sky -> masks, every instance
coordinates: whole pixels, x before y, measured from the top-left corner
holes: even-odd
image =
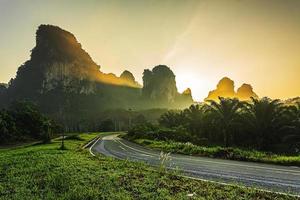
[[[166,0],[62,0],[0,0],[0,82],[7,82],[15,76],[18,67],[30,58],[30,51],[35,45],[35,31],[40,24],[53,24],[73,33],[86,51],[90,54],[94,61],[101,66],[101,71],[114,73],[120,75],[122,71],[126,69],[132,72],[141,84],[143,70],[162,64],[168,65],[175,72],[178,90],[182,92],[185,88],[191,87],[194,99],[201,101],[206,97],[209,91],[214,89],[218,81],[225,76],[229,77],[234,80],[237,89],[242,83],[250,83],[258,95],[284,99],[291,97],[300,96],[300,0]]]

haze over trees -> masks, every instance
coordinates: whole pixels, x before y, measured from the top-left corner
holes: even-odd
[[[160,65],[156,66],[152,69],[145,69],[143,75],[143,86],[138,83],[132,73],[126,70],[118,77],[114,74],[101,72],[99,65],[94,62],[87,52],[83,49],[73,34],[56,26],[48,25],[40,25],[36,33],[36,45],[32,51],[30,59],[20,66],[15,77],[8,84],[0,84],[0,107],[7,109],[12,101],[27,100],[34,102],[40,110],[48,116],[60,122],[64,127],[65,131],[95,131],[101,129],[125,130],[129,128],[129,119],[147,122],[153,122],[164,110],[159,109],[180,109],[189,107],[194,102],[192,98],[192,92],[188,87],[182,94],[177,91],[175,75],[168,66]],[[249,101],[250,98],[259,99],[250,84],[244,84],[235,91],[234,86],[234,81],[224,76],[219,82],[215,90],[211,91],[206,99],[214,109],[210,110],[211,115],[207,115],[206,106],[193,106],[179,114],[170,113],[172,120],[164,125],[170,128],[181,124],[184,128],[188,119],[190,126],[188,130],[194,135],[198,134],[212,142],[223,141],[225,146],[230,145],[235,139],[236,124],[239,124],[240,116],[247,117],[255,122],[255,118],[249,118],[256,115],[249,104],[246,113],[246,106],[240,107],[241,102],[237,100],[219,100],[219,97],[232,98]],[[253,140],[252,136],[248,139],[259,146],[265,146],[263,141]],[[206,123],[207,116],[214,116],[213,121],[217,124]],[[267,140],[273,141],[279,138],[266,136],[267,133],[263,133]],[[268,105],[269,100],[263,99],[257,103],[253,100],[254,105],[264,102]],[[290,105],[294,105],[297,99],[289,99]],[[244,138],[248,138],[247,130],[242,132]],[[215,128],[219,126],[223,126],[221,133]],[[298,126],[293,117],[288,119],[295,122],[294,127]],[[290,135],[298,135],[289,129]],[[271,123],[263,120],[257,123]],[[206,131],[208,125],[214,127]],[[156,110],[145,111],[154,108],[159,108]],[[279,131],[276,126],[273,131]],[[218,101],[214,103],[210,100]],[[232,130],[233,124],[235,128]]]
[[[25,99],[36,103],[41,111],[62,122],[68,131],[82,129],[95,129],[95,121],[103,120],[107,116],[100,116],[105,110],[118,109],[132,109],[136,110],[140,109],[159,108],[183,108],[189,106],[193,101],[191,95],[183,95],[179,94],[176,87],[175,76],[171,70],[167,67],[158,66],[153,69],[153,76],[149,79],[146,74],[144,78],[144,83],[150,83],[143,88],[135,79],[132,73],[126,70],[119,77],[112,73],[106,74],[101,71],[99,65],[95,63],[86,51],[82,49],[81,44],[78,42],[73,34],[56,26],[48,25],[40,25],[36,33],[36,45],[32,50],[30,60],[26,61],[23,65],[19,67],[16,77],[9,82],[8,88],[0,85],[0,98],[1,107],[7,107],[10,102]],[[151,96],[146,96],[148,92]],[[81,124],[79,128],[77,124]]]
[[[236,99],[224,98],[220,97],[218,101],[211,100],[206,103],[192,105],[188,108],[181,111],[169,111],[160,116],[159,122],[160,126],[148,125],[138,126],[129,131],[129,137],[134,138],[139,138],[161,140],[169,140],[181,142],[189,142],[200,145],[219,145],[225,147],[239,147],[280,153],[295,154],[299,153],[300,145],[300,101],[293,104],[286,104],[279,100],[273,100],[266,97],[259,99],[252,98],[252,100],[247,102]]]

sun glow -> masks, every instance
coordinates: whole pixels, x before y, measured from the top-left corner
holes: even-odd
[[[176,75],[176,79],[177,87],[179,92],[183,92],[185,89],[190,88],[192,91],[192,95],[194,100],[197,101],[203,101],[203,100],[206,96],[207,98],[208,92],[211,88],[210,86],[211,84],[209,80],[208,80],[204,77],[199,77],[199,75],[198,74],[194,74],[190,72],[181,72],[183,73],[179,73]]]

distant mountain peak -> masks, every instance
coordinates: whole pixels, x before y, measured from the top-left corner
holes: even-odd
[[[204,100],[218,100],[219,97],[232,98],[237,98],[241,100],[249,100],[252,98],[250,97],[257,98],[258,98],[257,94],[254,92],[252,86],[249,84],[244,83],[243,85],[238,88],[236,92],[235,91],[234,86],[235,88],[234,81],[227,77],[223,77],[218,83],[216,89],[210,91],[206,99]]]
[[[140,88],[141,86],[135,79],[134,75],[129,71],[127,70],[125,70],[121,73],[120,78],[122,81],[123,79],[124,85],[133,86],[131,87],[136,87]]]
[[[90,94],[96,91],[97,83],[101,84],[117,85],[131,87],[142,87],[135,81],[131,82],[120,78],[113,74],[106,74],[100,71],[100,66],[95,63],[87,52],[82,47],[73,34],[57,26],[51,25],[40,25],[36,32],[36,45],[33,49],[31,55],[31,59],[26,62],[18,70],[16,78],[12,81],[12,85],[11,89],[16,90],[15,93],[24,93],[25,96],[30,90],[33,95],[39,93],[46,93],[57,88],[60,88],[66,92]],[[24,89],[27,85],[28,89]]]

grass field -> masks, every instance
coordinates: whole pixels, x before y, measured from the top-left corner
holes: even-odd
[[[267,163],[283,165],[294,166],[300,166],[300,156],[290,156],[278,155],[259,151],[251,150],[246,150],[235,148],[214,147],[197,146],[190,143],[186,143],[167,141],[157,141],[145,139],[137,139],[132,142],[134,142],[147,147],[167,152],[184,154],[188,155],[192,155],[210,157],[228,159],[234,160],[247,161]]]
[[[81,147],[98,134],[81,134],[80,137],[70,137],[66,142],[67,150],[58,150],[60,141],[55,140],[50,144],[38,144],[30,146],[11,149],[0,149],[0,199],[74,199],[164,199],[273,199],[297,199],[294,197],[260,191],[253,189],[235,186],[228,186],[202,181],[193,180],[177,176],[176,173],[168,173],[146,165],[141,163],[135,163],[108,158],[100,155],[96,157],[92,157],[87,150]],[[193,197],[188,197],[187,194],[194,194]]]

